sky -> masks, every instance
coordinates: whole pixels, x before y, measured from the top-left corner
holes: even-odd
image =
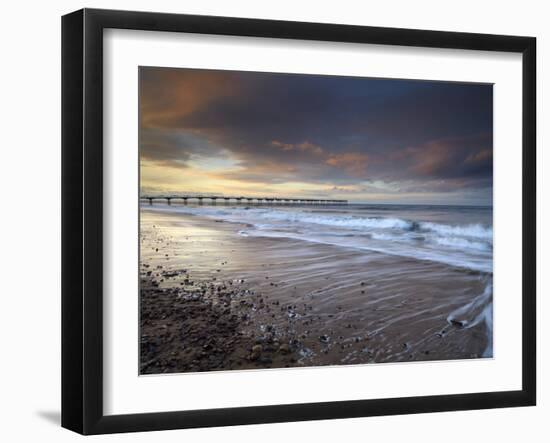
[[[140,118],[139,134],[141,194],[195,194],[235,196],[346,199],[351,202],[417,204],[492,205],[493,145],[493,86],[485,84],[231,71],[140,67]]]

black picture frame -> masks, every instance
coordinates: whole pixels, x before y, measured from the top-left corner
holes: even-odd
[[[157,13],[83,9],[64,16],[62,20],[62,426],[82,434],[95,434],[310,420],[525,406],[536,405],[536,38],[523,37],[281,21]],[[118,415],[103,415],[103,305],[102,290],[103,244],[103,87],[103,30],[108,28],[307,40],[509,52],[522,54],[523,75],[522,120],[523,187],[522,328],[522,390],[510,391],[314,403]]]

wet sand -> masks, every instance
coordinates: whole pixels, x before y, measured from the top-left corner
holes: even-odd
[[[186,215],[164,213],[141,208],[140,269],[140,373],[147,374],[259,368],[270,368],[478,358],[491,355],[487,324],[481,320],[482,311],[492,299],[490,275],[437,263],[290,239],[262,237],[246,237],[238,234],[240,225]]]

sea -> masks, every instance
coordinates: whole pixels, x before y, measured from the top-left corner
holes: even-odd
[[[384,204],[352,204],[328,206],[306,205],[282,205],[278,206],[250,205],[160,205],[155,203],[156,210],[193,215],[242,224],[247,227],[239,230],[239,235],[289,238],[393,255],[437,262],[485,273],[492,273],[493,261],[493,248],[492,207],[480,206],[408,205]]]

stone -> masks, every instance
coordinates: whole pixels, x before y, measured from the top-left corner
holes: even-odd
[[[452,325],[457,327],[461,328],[465,326],[465,322],[459,320],[451,319],[450,322]]]
[[[288,344],[284,343],[280,345],[278,351],[283,354],[287,354],[290,353],[290,348]]]
[[[258,360],[261,354],[261,351],[259,352],[252,351],[249,356],[249,360],[253,361]]]

